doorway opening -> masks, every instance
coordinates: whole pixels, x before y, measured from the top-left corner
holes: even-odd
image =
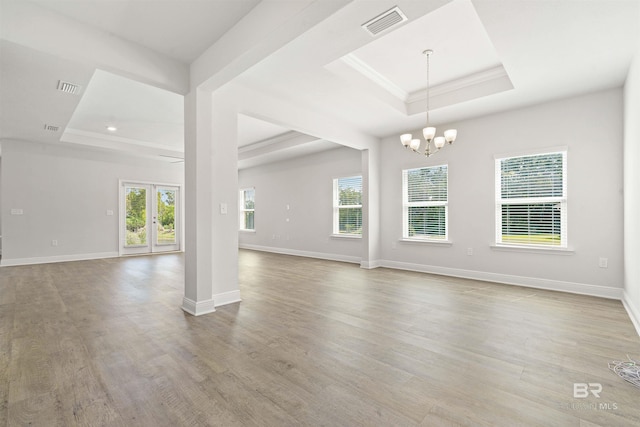
[[[152,183],[143,183],[128,181],[120,181],[120,254],[125,255],[167,252],[180,250],[181,191],[179,185],[167,185]]]

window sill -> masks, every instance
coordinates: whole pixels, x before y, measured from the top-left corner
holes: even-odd
[[[398,242],[405,243],[409,243],[414,244],[412,243],[423,244],[427,244],[439,246],[452,246],[453,242],[449,240],[424,239],[401,238]]]
[[[574,249],[566,248],[542,247],[519,245],[506,245],[494,244],[489,247],[493,250],[509,252],[535,253],[539,254],[560,255],[574,255],[575,253]]]
[[[354,239],[359,240],[363,237],[361,235],[355,234],[331,234],[330,236],[331,238],[342,239]]]
[[[247,229],[240,229],[239,232],[246,233],[255,233],[255,230]]]

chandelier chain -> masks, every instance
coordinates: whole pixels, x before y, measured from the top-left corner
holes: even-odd
[[[428,128],[430,121],[429,117],[430,105],[430,56],[431,52],[427,51],[426,53],[427,59],[427,107],[426,111],[427,119],[426,123]]]

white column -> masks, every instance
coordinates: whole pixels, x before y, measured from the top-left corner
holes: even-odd
[[[194,315],[206,314],[215,311],[212,295],[212,275],[211,262],[213,254],[212,241],[212,162],[211,151],[213,99],[211,94],[196,89],[185,96],[185,291],[182,308],[187,312]]]
[[[375,268],[379,266],[380,258],[380,195],[379,191],[380,187],[380,148],[376,146],[362,151],[363,202],[363,231],[362,238],[363,250],[361,262],[361,268]]]
[[[212,261],[213,277],[213,297],[216,307],[223,305],[240,301],[240,295],[238,273],[238,245],[239,209],[237,123],[237,113],[233,104],[232,95],[225,95],[225,89],[220,89],[214,95],[212,153],[212,199],[213,203],[212,236],[213,257]]]
[[[190,314],[199,315],[214,312],[217,306],[240,301],[238,278],[238,235],[237,120],[237,114],[221,99],[206,91],[196,90],[185,96],[185,280],[185,291],[182,308]]]

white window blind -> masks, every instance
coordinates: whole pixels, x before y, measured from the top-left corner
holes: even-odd
[[[333,214],[333,234],[358,235],[362,235],[362,176],[347,177],[339,178],[333,180],[334,191]]]
[[[244,189],[240,190],[240,198],[239,196],[240,204],[240,230],[255,230],[255,189],[251,188],[252,189]]]
[[[496,243],[508,245],[529,245],[549,247],[567,247],[566,151],[496,159]]]
[[[436,240],[448,240],[448,165],[440,165],[431,167],[403,170],[403,237],[413,239]]]

